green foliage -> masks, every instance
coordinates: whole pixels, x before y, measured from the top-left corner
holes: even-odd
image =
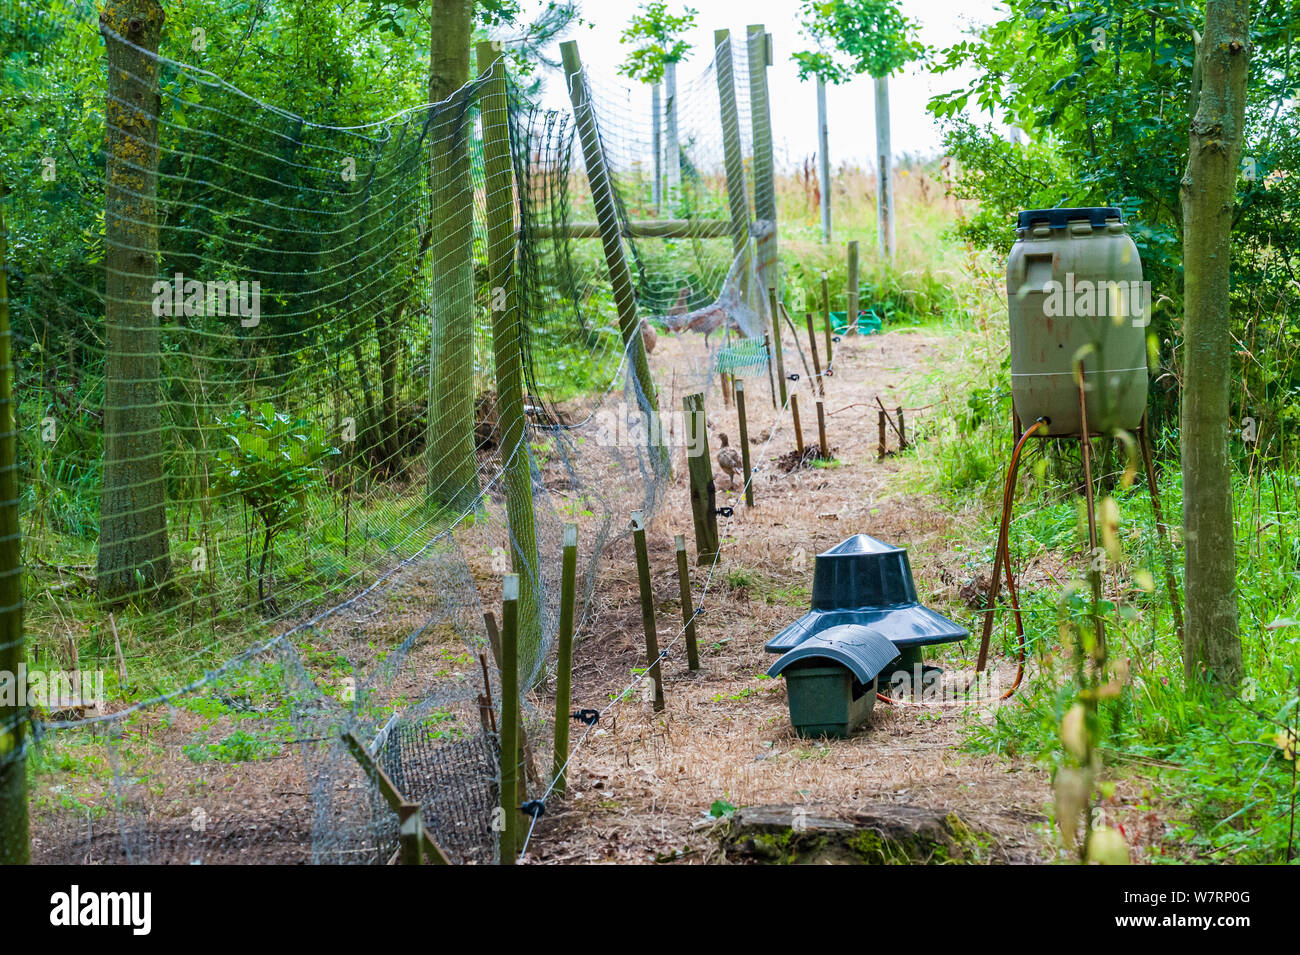
[[[264,402],[251,414],[240,408],[220,423],[227,445],[216,453],[212,474],[217,492],[239,495],[256,513],[271,536],[300,519],[308,494],[322,483],[323,477],[322,463],[327,456],[340,454],[339,449],[331,446],[320,429],[275,410],[270,403]]]
[[[652,84],[662,81],[665,64],[681,62],[688,56],[692,47],[681,36],[695,26],[696,10],[686,7],[680,15],[670,14],[668,4],[659,0],[642,4],[620,37],[620,43],[637,45],[618,69],[620,74]]]
[[[734,815],[738,808],[729,802],[720,799],[715,801],[710,805],[709,815],[714,819],[728,818]]]
[[[887,77],[908,63],[924,57],[927,49],[914,37],[920,25],[903,14],[897,0],[804,0],[800,11],[803,30],[815,44],[815,49],[793,53],[802,80],[820,76],[827,83],[840,84],[863,72],[875,77]]]
[[[248,762],[277,755],[281,747],[273,741],[263,740],[242,730],[237,730],[216,744],[188,744],[182,747],[182,752],[192,761],[198,763],[213,761],[232,763]]]
[[[265,601],[264,585],[268,558],[276,534],[300,521],[309,495],[323,484],[322,462],[328,457],[342,453],[326,441],[322,429],[274,410],[270,402],[262,402],[251,414],[240,408],[220,423],[227,444],[216,453],[212,470],[214,486],[218,493],[238,496],[258,517],[262,525],[263,539],[259,576],[259,592]]]

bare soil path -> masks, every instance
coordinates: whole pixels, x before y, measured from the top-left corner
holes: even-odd
[[[956,596],[965,576],[962,530],[934,499],[914,491],[914,465],[899,457],[877,461],[877,395],[888,409],[917,399],[908,386],[953,359],[959,339],[906,329],[869,337],[847,336],[837,349],[826,398],[829,439],[838,465],[783,471],[774,460],[795,446],[788,416],[778,422],[765,378],[748,378],[749,431],[756,465],[755,507],[748,510],[715,463],[720,503],[734,506],[735,517],[720,522],[724,550],[702,599],[707,568],[692,568],[696,603],[705,608],[699,627],[702,670],[691,675],[680,639],[664,667],[667,708],[655,714],[646,682],[600,722],[573,757],[566,800],[552,800],[533,837],[526,860],[534,863],[700,861],[715,858],[707,813],[716,800],[734,805],[794,804],[831,815],[870,803],[900,804],[957,813],[966,823],[993,836],[990,860],[1039,861],[1051,854],[1042,831],[1050,793],[1043,769],[1007,758],[973,756],[960,748],[968,721],[989,716],[963,706],[877,706],[866,729],[846,741],[800,740],[790,728],[784,683],[762,677],[773,658],[762,650],[766,639],[807,610],[815,554],[857,532],[908,547],[922,599],[970,627],[976,616]],[[622,539],[601,561],[588,620],[575,655],[573,706],[599,708],[617,697],[646,659],[631,543]],[[679,458],[672,489],[648,533],[661,648],[681,630],[672,536],[683,533],[694,550],[685,472]],[[652,360],[658,382],[670,381],[674,365],[702,348],[697,335],[661,336]],[[712,449],[717,452],[716,432],[737,436],[735,413],[715,386],[707,399]],[[808,381],[798,382],[805,438],[816,435],[815,408]],[[958,665],[975,650],[973,637],[947,656]],[[997,676],[1009,683],[1015,663],[1001,659]],[[544,690],[533,701],[545,713],[554,702]],[[798,370],[798,359],[787,340],[787,369]],[[680,393],[660,399],[680,408]]]

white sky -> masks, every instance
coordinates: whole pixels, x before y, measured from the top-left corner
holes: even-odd
[[[729,28],[735,43],[750,23],[762,23],[773,37],[774,63],[768,73],[777,166],[791,165],[816,152],[816,104],[814,83],[800,83],[791,53],[811,46],[798,27],[799,0],[675,0],[670,7],[675,14],[688,4],[697,10],[697,27],[687,38],[694,48],[691,57],[678,67],[679,88],[700,74],[711,58],[713,29]],[[935,154],[940,148],[940,131],[924,108],[931,95],[961,87],[970,81],[971,73],[954,72],[935,76],[913,64],[891,79],[891,132],[894,153]],[[871,77],[863,76],[840,86],[828,87],[829,151],[832,163],[869,165],[874,152],[874,97]],[[629,51],[618,40],[641,0],[583,0],[581,13],[590,26],[571,30],[565,39],[576,39],[585,66],[593,75],[630,82],[614,73]],[[993,22],[997,0],[901,0],[905,14],[921,23],[921,41],[940,50],[964,38],[972,25]],[[561,81],[548,82],[543,101],[552,108],[567,108],[568,100]]]

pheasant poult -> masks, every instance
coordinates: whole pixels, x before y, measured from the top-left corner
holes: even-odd
[[[736,474],[741,472],[743,467],[742,457],[740,451],[728,445],[728,436],[724,433],[719,433],[721,445],[716,457],[719,465],[729,478],[729,487],[734,488],[734,479]]]
[[[647,354],[653,353],[657,342],[657,334],[653,326],[643,317],[640,321],[640,330],[643,338],[644,348]]]

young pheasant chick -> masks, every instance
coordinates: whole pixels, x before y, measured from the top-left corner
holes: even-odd
[[[728,437],[724,432],[718,435],[722,446],[717,454],[716,458],[719,465],[729,478],[729,487],[734,487],[734,479],[736,474],[742,472],[743,465],[741,453],[735,448],[729,446]]]

